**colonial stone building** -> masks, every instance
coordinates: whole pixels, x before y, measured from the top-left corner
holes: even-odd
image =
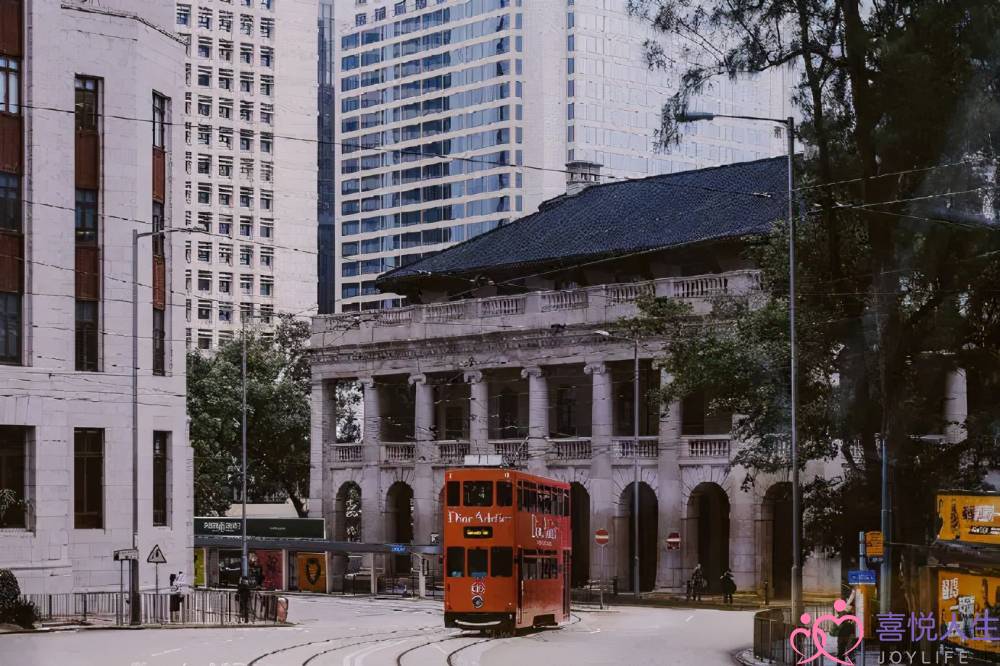
[[[681,299],[706,314],[719,294],[743,299],[759,296],[759,272],[743,258],[743,237],[764,233],[783,214],[786,167],[784,159],[768,159],[722,167],[588,187],[543,204],[539,212],[383,276],[380,287],[407,296],[409,305],[398,309],[325,316],[314,320],[312,506],[326,517],[334,539],[346,538],[348,497],[360,492],[362,540],[428,544],[440,526],[444,469],[462,464],[465,454],[502,454],[513,464],[572,483],[574,584],[599,579],[600,554],[592,539],[594,529],[608,528],[607,575],[618,578],[620,589],[630,587],[633,474],[636,456],[640,467],[640,587],[680,589],[700,561],[713,582],[730,566],[741,589],[770,587],[772,595],[787,597],[790,583],[790,488],[788,473],[757,477],[751,490],[740,488],[747,472],[730,462],[742,443],[732,438],[732,415],[708,412],[703,395],[663,407],[645,396],[670,378],[656,366],[666,341],[646,339],[639,341],[639,440],[633,441],[633,341],[608,336],[620,319],[636,314],[636,299],[645,294]],[[365,409],[362,442],[336,444],[333,412],[335,383],[360,381]],[[806,592],[838,592],[839,560],[808,557],[804,575]],[[832,465],[807,467],[806,474],[837,473]]]

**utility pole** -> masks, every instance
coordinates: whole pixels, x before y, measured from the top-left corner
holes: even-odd
[[[241,504],[242,525],[241,538],[241,573],[244,578],[249,576],[248,561],[247,528],[247,433],[247,369],[246,320],[249,316],[241,310],[242,341],[241,368],[242,400],[241,443],[242,460],[241,465],[242,481]]]
[[[633,530],[634,534],[633,545],[634,552],[633,561],[633,592],[635,599],[639,600],[640,592],[640,567],[639,544],[639,512],[640,504],[639,500],[640,480],[639,447],[639,347],[638,338],[634,338],[634,367],[633,396],[634,407],[633,414],[633,443],[634,465],[633,512]]]
[[[887,438],[882,433],[881,442],[882,463],[881,468],[881,529],[883,536],[884,551],[881,565],[879,594],[880,600],[880,613],[891,613],[892,583],[892,554],[891,550],[892,530],[892,516],[891,497],[889,479],[889,450]]]

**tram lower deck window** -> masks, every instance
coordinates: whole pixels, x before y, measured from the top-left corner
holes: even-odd
[[[513,549],[510,547],[496,546],[491,548],[491,564],[492,566],[491,575],[495,577],[511,577],[513,574]]]
[[[448,577],[464,577],[465,573],[465,551],[464,547],[448,547],[446,557],[446,569]]]

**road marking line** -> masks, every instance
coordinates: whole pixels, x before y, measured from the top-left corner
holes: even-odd
[[[693,615],[689,615],[685,620],[685,622],[689,622],[694,617]]]
[[[178,647],[178,648],[169,649],[164,651],[151,654],[152,657],[156,657],[180,651],[182,648]]]
[[[601,629],[599,628],[589,632],[587,633],[592,634],[600,633],[601,631]]]

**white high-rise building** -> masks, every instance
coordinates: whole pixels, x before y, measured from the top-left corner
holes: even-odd
[[[271,0],[196,0],[176,4],[176,30],[188,44],[186,112],[187,224],[212,232],[212,236],[192,236],[187,251],[187,338],[190,346],[207,350],[230,338],[245,321],[269,325],[275,313],[310,313],[316,309],[316,58],[316,0],[280,0],[280,8]]]
[[[120,568],[112,553],[135,546],[140,550],[140,587],[153,590],[157,574],[145,556],[158,544],[173,571],[190,571],[192,539],[192,452],[188,443],[185,389],[183,262],[183,224],[183,139],[184,45],[173,32],[173,7],[122,0],[57,2],[0,1],[0,568],[14,570],[24,594],[119,589]],[[139,247],[133,270],[133,242]],[[133,395],[133,366],[138,376]]]
[[[642,43],[653,35],[648,25],[628,15],[625,0],[337,0],[337,66],[336,177],[339,214],[336,271],[340,312],[400,305],[400,298],[377,293],[374,280],[379,274],[536,210],[541,202],[565,192],[568,163],[590,175],[600,165],[601,179],[633,178],[782,154],[785,139],[764,125],[722,120],[691,127],[683,144],[666,154],[653,146],[663,104],[679,85],[676,73],[648,70]],[[781,71],[752,80],[715,83],[692,107],[707,111],[779,117],[789,115],[788,73]]]

